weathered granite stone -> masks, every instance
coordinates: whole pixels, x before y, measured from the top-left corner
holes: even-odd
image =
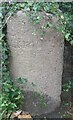
[[[60,105],[61,85],[62,76],[63,66],[63,54],[64,42],[63,35],[57,31],[55,27],[57,23],[57,20],[55,16],[52,16],[52,20],[49,22],[52,22],[53,26],[53,28],[49,28],[45,29],[45,26],[43,29],[45,34],[41,38],[41,34],[40,26],[39,22],[38,25],[33,25],[33,22],[30,22],[29,18],[26,15],[26,13],[22,13],[21,11],[18,11],[15,15],[11,17],[7,24],[8,41],[10,48],[11,52],[10,63],[10,70],[11,74],[13,77],[15,79],[19,77],[26,78],[28,81],[26,85],[24,87],[24,83],[22,86],[25,92],[25,99],[24,104],[25,102],[24,109],[34,115],[36,114],[41,115],[39,114],[47,113],[53,111],[56,107]],[[49,21],[48,16],[52,14],[45,15],[45,13],[38,13],[40,14],[42,18],[41,21],[41,25],[47,26],[46,25],[46,21]],[[36,97],[40,95],[40,96],[44,96],[43,101],[42,99],[43,103],[39,101],[41,101],[41,97]],[[35,97],[31,97],[33,96],[33,92],[36,96]],[[45,107],[42,108],[43,105],[45,105]],[[31,107],[32,105],[32,109]]]

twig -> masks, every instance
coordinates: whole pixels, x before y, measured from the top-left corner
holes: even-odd
[[[67,112],[69,115],[73,116],[73,114],[68,111]]]

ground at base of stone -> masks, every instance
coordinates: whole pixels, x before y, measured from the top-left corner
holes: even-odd
[[[71,108],[68,107],[70,106],[64,106],[62,103],[59,108],[58,106],[57,110],[56,108],[55,111],[50,113],[41,115],[39,116],[33,116],[33,120],[49,120],[47,119],[52,120],[57,120],[61,118],[65,120],[65,119],[68,120],[66,119],[71,120],[73,120],[73,107]]]

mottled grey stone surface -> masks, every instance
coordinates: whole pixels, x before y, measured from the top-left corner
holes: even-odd
[[[34,92],[30,91],[26,91],[25,94],[25,99],[22,109],[25,110],[26,110],[33,115],[33,116],[38,115],[49,113],[53,111],[54,111],[54,110],[58,105],[59,107],[60,101],[54,101],[56,100],[51,97],[45,94],[46,95],[42,94],[44,95],[38,94],[39,93],[32,91]]]
[[[40,26],[39,24],[35,26],[34,27],[33,23],[30,23],[29,18],[25,15],[27,14],[20,12],[22,11],[18,11],[15,15],[11,17],[7,24],[8,41],[10,48],[11,52],[10,63],[10,70],[11,74],[13,77],[15,79],[19,77],[23,77],[27,79],[28,81],[26,85],[22,85],[23,89],[29,93],[31,92],[33,95],[33,92],[39,94],[43,94],[43,96],[49,96],[45,98],[46,101],[48,101],[46,108],[41,108],[40,102],[38,102],[38,106],[36,103],[36,99],[38,101],[39,98],[35,99],[32,100],[31,94],[27,95],[25,98],[25,105],[24,107],[27,112],[29,110],[30,113],[35,114],[39,114],[51,112],[53,110],[60,104],[61,86],[62,77],[63,65],[63,54],[64,40],[62,34],[57,32],[55,26],[57,22],[56,18],[53,16],[51,21],[53,24],[53,28],[47,28],[46,31],[44,27],[44,31],[46,32],[43,38],[41,38],[41,31],[39,26]],[[43,13],[38,13],[42,16],[41,25],[45,24],[44,25],[44,26],[46,25],[46,21],[49,21],[48,17]],[[33,102],[36,104],[36,108],[31,109],[31,106]],[[49,97],[51,98],[51,101],[49,101]],[[31,103],[28,105],[27,107],[27,103]],[[36,113],[36,109],[38,112]],[[29,96],[29,100],[28,98]]]

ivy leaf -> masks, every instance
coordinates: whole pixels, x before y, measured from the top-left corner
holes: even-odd
[[[0,37],[0,40],[2,40],[2,38],[6,35],[2,34]]]
[[[52,28],[53,26],[49,21],[46,25],[46,29],[48,27]]]
[[[73,40],[69,42],[71,43],[69,44],[73,45]]]
[[[28,80],[25,78],[21,78],[21,77],[17,79],[18,81],[18,83],[23,84],[27,83]]]
[[[28,2],[28,6],[32,6],[33,4],[33,2]]]
[[[69,40],[70,33],[67,33],[65,36],[66,40],[69,41],[70,39]]]
[[[45,4],[44,9],[45,11],[49,11],[50,9],[50,4]]]
[[[21,95],[19,95],[14,99],[19,100],[21,97]]]
[[[12,108],[16,108],[17,107],[15,103],[11,103],[10,106]]]
[[[20,7],[23,8],[25,7],[25,4],[20,4]],[[18,9],[18,6],[17,7]]]
[[[3,16],[1,12],[0,14],[0,18],[3,18]]]
[[[38,5],[36,4],[34,4],[33,9],[35,12],[38,8]]]

